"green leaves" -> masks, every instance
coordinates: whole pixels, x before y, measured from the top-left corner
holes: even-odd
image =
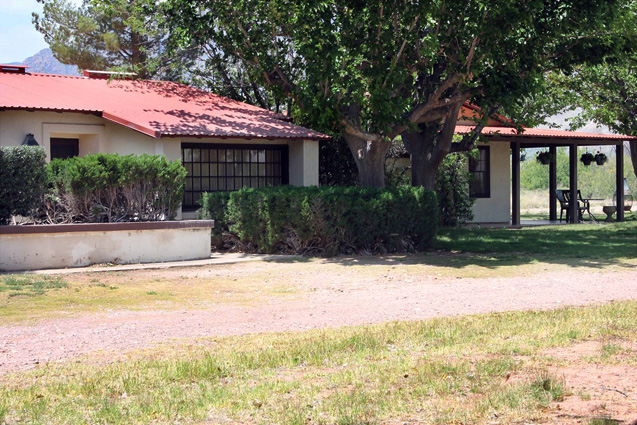
[[[243,250],[260,252],[319,253],[329,256],[342,252],[347,253],[362,251],[373,252],[404,251],[427,248],[437,230],[436,195],[421,188],[402,187],[384,190],[380,189],[345,187],[293,187],[281,186],[261,189],[243,189],[229,194],[207,193],[202,197],[201,216],[216,220],[215,232],[232,232],[239,240]]]
[[[46,187],[46,175],[45,166],[46,154],[43,148],[30,146],[16,146],[14,147],[0,147],[0,224],[6,224],[13,215],[19,215],[28,216],[40,205],[43,200]]]
[[[182,201],[186,171],[179,161],[169,162],[162,156],[141,155],[120,156],[116,154],[97,154],[63,160],[55,159],[48,166],[49,181],[52,186],[51,197],[57,200],[53,207],[63,210],[59,219],[70,221],[103,222],[130,221],[152,221],[173,219]]]

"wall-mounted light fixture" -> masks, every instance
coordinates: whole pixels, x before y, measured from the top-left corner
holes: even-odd
[[[39,146],[38,142],[37,142],[32,133],[28,133],[22,143],[22,145],[31,146]]]

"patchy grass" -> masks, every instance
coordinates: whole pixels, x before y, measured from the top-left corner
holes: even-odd
[[[5,293],[7,297],[11,298],[16,297],[32,297],[40,295],[44,295],[49,291],[68,287],[67,283],[60,277],[41,275],[7,275],[5,276],[0,276],[0,293]]]
[[[588,425],[619,425],[621,422],[617,420],[609,418],[593,418],[595,419],[591,419],[588,423]]]
[[[466,278],[486,278],[539,275],[581,267],[608,270],[637,267],[637,221],[598,226],[584,225],[512,229],[442,229],[435,242],[438,251],[404,255],[340,257],[326,259],[308,258],[279,261],[154,271],[100,272],[67,275],[63,278],[37,275],[0,275],[0,323],[35,321],[45,318],[118,309],[206,309],[217,303],[235,303],[255,305],[270,297],[299,297],[325,282],[364,279],[371,281],[383,280],[406,281]]]
[[[516,312],[297,333],[266,334],[201,340],[189,345],[167,345],[139,352],[131,360],[107,364],[76,363],[56,365],[0,378],[0,422],[15,423],[179,423],[369,424],[409,422],[414,423],[485,423],[496,417],[499,423],[535,422],[544,419],[552,402],[561,400],[568,391],[562,379],[547,372],[554,359],[541,353],[548,348],[569,345],[586,340],[605,341],[611,339],[634,340],[637,335],[637,301],[582,308],[569,308],[544,312]]]
[[[437,248],[451,251],[481,253],[508,253],[531,254],[541,259],[541,255],[553,257],[578,257],[592,259],[605,259],[609,260],[637,258],[637,222],[631,222],[596,225],[587,224],[511,229],[447,228],[441,230],[435,242]]]
[[[250,304],[265,296],[282,293],[291,294],[292,290],[288,287],[283,287],[281,283],[259,273],[249,276],[243,276],[240,280],[227,274],[223,275],[219,274],[206,278],[200,277],[195,273],[184,275],[173,274],[169,279],[153,274],[134,272],[118,272],[75,274],[66,275],[65,277],[27,274],[19,275],[0,275],[0,324],[16,322],[35,321],[50,317],[67,316],[71,314],[100,312],[111,309],[163,309],[186,308],[207,308],[217,303],[229,303]]]

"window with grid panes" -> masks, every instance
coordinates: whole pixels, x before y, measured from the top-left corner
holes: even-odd
[[[256,188],[261,187],[288,184],[288,146],[262,145],[248,146],[244,145],[190,144],[182,144],[182,162],[187,171],[182,209],[187,211],[199,208],[199,201],[203,192],[239,190],[244,187]]]
[[[490,198],[490,152],[488,146],[478,146],[478,157],[475,159],[471,158],[469,161],[469,170],[473,175],[473,180],[470,186],[470,192],[473,197],[478,198]]]

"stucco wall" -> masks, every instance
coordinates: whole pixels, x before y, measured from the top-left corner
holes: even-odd
[[[137,230],[110,230],[60,233],[53,230],[49,233],[19,234],[0,234],[0,271],[30,270],[56,268],[76,267],[102,263],[117,263],[122,264],[173,261],[208,258],[210,254],[210,224],[206,227],[199,227]],[[180,223],[164,222],[158,225],[174,226]],[[114,224],[102,224],[93,226],[110,227]],[[54,229],[70,225],[47,226]],[[133,223],[140,226],[148,223]],[[127,223],[113,223],[122,225]]]
[[[254,144],[289,145],[289,168],[291,185],[305,186],[318,185],[319,142],[310,140],[279,140],[199,138],[168,138],[156,139],[93,115],[78,113],[34,112],[22,111],[1,111],[0,116],[0,146],[8,146],[19,145],[28,133],[33,133],[37,142],[45,148],[50,159],[50,139],[54,137],[79,138],[79,152],[81,156],[98,152],[126,154],[162,154],[172,161],[181,159],[181,143]]]
[[[490,198],[478,198],[473,208],[474,218],[473,222],[482,223],[508,223],[510,219],[510,148],[509,143],[497,142],[488,143],[490,154]]]
[[[47,150],[47,159],[50,159],[50,139],[57,137],[79,139],[79,152],[80,156],[101,152],[105,153],[134,154],[155,154],[157,150],[156,144],[165,142],[161,139],[155,139],[140,133],[107,121],[95,115],[78,113],[34,112],[22,111],[1,111],[0,116],[0,146],[9,146],[21,144],[27,133],[33,133],[37,142]],[[179,145],[179,141],[172,141],[175,145]]]

